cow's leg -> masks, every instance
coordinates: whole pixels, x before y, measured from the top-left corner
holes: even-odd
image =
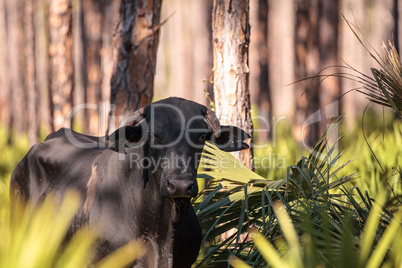
[[[173,268],[181,268],[190,267],[194,263],[197,258],[200,249],[200,245],[202,240],[202,231],[196,215],[192,207],[190,205],[187,214],[183,222],[179,227],[175,234],[174,238],[173,259]]]

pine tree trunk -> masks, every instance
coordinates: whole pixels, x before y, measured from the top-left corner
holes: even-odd
[[[86,99],[86,103],[99,104],[101,100],[101,86],[102,82],[101,75],[101,59],[102,35],[102,3],[98,0],[85,0],[83,3],[84,16],[85,34],[86,38],[85,42],[86,46],[86,68],[87,72]],[[93,135],[103,135],[99,131],[99,122],[98,109],[86,109],[87,127],[86,133]]]
[[[395,39],[397,40],[395,44],[397,45],[398,53],[400,57],[400,58],[402,61],[402,57],[401,53],[402,49],[402,32],[401,34],[402,28],[402,15],[401,17],[402,11],[402,0],[394,0],[394,12],[395,16],[394,19],[395,26],[394,30],[395,34]]]
[[[370,72],[369,67],[373,62],[367,63],[365,58],[371,59],[366,52],[346,23],[342,19],[342,23],[340,23],[340,38],[342,38],[341,42],[340,55],[341,59],[354,68],[364,73],[369,74]],[[350,91],[361,86],[358,82],[347,79],[341,79],[341,87],[343,96],[341,100],[342,112],[346,114],[345,121],[345,125],[347,129],[354,129],[356,126],[357,119],[368,103],[368,100],[356,91]],[[343,11],[346,18],[354,23],[355,18],[365,31],[364,25],[365,17],[365,0],[356,0],[352,1],[346,0],[341,0],[341,5],[340,9]],[[374,44],[372,39],[369,38],[370,42]],[[367,35],[370,32],[366,32]]]
[[[26,111],[26,103],[23,76],[20,68],[24,65],[23,53],[20,51],[24,51],[23,32],[23,6],[21,0],[14,0],[12,1],[6,1],[7,7],[7,28],[8,36],[7,34],[8,57],[8,68],[10,80],[10,113],[11,125],[13,129],[17,131],[17,133],[24,133],[26,129],[26,117],[25,119]]]
[[[192,92],[191,97],[196,101],[203,104],[206,104],[207,100],[205,92],[202,90],[205,89],[208,93],[208,89],[211,89],[211,83],[207,81],[212,75],[212,47],[211,40],[212,36],[211,19],[211,13],[213,4],[213,0],[203,0],[201,1],[187,1],[190,5],[190,12],[187,12],[187,20],[191,21],[190,28],[196,30],[191,32],[190,37],[191,40],[189,44],[193,70],[191,74],[191,82],[190,86],[191,90],[187,90]]]
[[[50,60],[49,64],[50,82],[50,100],[52,124],[52,130],[55,131],[64,126],[71,127],[71,122],[67,121],[66,118],[67,114],[71,111],[72,105],[73,76],[72,33],[72,5],[71,0],[49,0],[49,54]]]
[[[9,108],[10,92],[8,66],[8,48],[6,42],[0,42],[0,83],[1,87],[0,94],[0,120],[4,127],[10,127],[10,112]],[[0,0],[0,40],[7,40],[7,25],[6,18],[7,10],[6,3],[4,3],[8,0]]]
[[[297,80],[317,75],[320,69],[319,34],[319,0],[296,0],[296,33],[295,41],[296,65],[295,72]],[[312,115],[319,110],[319,100],[320,92],[317,79],[305,90],[309,82],[296,84],[296,100],[295,125],[293,130],[295,139],[304,145],[313,147],[320,137],[320,124],[315,122],[317,114]]]
[[[34,19],[36,7],[36,0],[25,0],[24,2],[25,14],[24,18],[25,56],[25,82],[27,93],[27,112],[28,134],[28,138],[30,145],[32,145],[38,142],[39,129],[37,117],[38,113],[39,102],[38,95],[38,91],[36,83],[35,52],[35,28]]]
[[[118,27],[119,21],[119,12],[120,4],[121,0],[103,0],[102,3],[102,12],[103,16],[102,25],[102,46],[101,69],[102,74],[101,75],[102,79],[101,88],[101,97],[102,105],[99,112],[100,116],[99,134],[103,135],[107,134],[109,118],[109,112],[111,93],[111,80],[113,69],[113,42],[112,38],[115,33],[115,31]]]
[[[323,16],[319,24],[319,35],[320,59],[321,69],[331,66],[339,65],[338,41],[339,31],[338,27],[339,23],[339,0],[322,0],[321,4],[322,14]],[[339,77],[332,76],[327,78],[320,86],[320,109],[326,114],[323,114],[322,126],[320,134],[321,135],[332,117],[339,116],[339,104],[338,100],[341,93]],[[335,73],[338,71],[336,67],[331,67],[331,73]]]
[[[124,118],[128,117],[136,110],[151,102],[153,95],[153,83],[156,65],[156,60],[159,32],[159,28],[161,0],[147,0],[140,1],[126,0],[122,0],[120,8],[120,20],[113,39],[113,56],[114,66],[111,81],[111,104],[115,105],[115,109],[111,111],[109,119],[109,132],[124,122]]]
[[[250,32],[249,19],[249,5],[248,0],[234,1],[215,0],[213,10],[213,60],[214,58],[213,76],[216,113],[222,125],[234,125],[244,130],[251,135],[252,132],[252,124],[250,110],[248,52]],[[235,156],[249,168],[253,169],[253,156],[252,149],[237,152]]]
[[[47,0],[37,0],[36,3],[35,30],[35,50],[36,60],[35,64],[36,72],[38,93],[37,94],[39,99],[38,124],[42,130],[46,133],[50,133],[52,128],[52,123],[50,117],[50,113],[49,106],[50,108],[49,85],[49,58],[48,47],[49,43],[48,36],[49,35],[48,31],[47,22],[48,18],[47,9],[48,5]]]
[[[393,20],[394,26],[394,31],[393,35],[395,47],[398,53],[398,55],[400,55],[399,38],[400,38],[399,29],[399,23],[400,17],[399,13],[400,5],[399,0],[393,0],[393,7],[392,11],[394,22]]]
[[[295,89],[294,85],[288,85],[295,81],[295,55],[294,51],[295,41],[295,0],[268,0],[269,5],[268,10],[268,45],[269,85],[271,89],[272,113],[275,118],[271,129],[273,138],[273,142],[275,142],[276,136],[275,129],[278,122],[285,118],[289,125],[294,116],[295,108],[295,98],[294,93]]]
[[[265,119],[263,120],[258,120],[259,130],[254,129],[254,138],[261,142],[265,142],[272,138],[272,107],[269,83],[268,48],[268,12],[269,8],[267,0],[254,0],[250,2],[250,11],[254,13],[249,17],[255,20],[250,23],[254,26],[251,27],[250,50],[250,69],[252,70],[250,73],[250,86],[252,103],[257,104],[258,110],[258,115]]]
[[[86,103],[85,95],[86,93],[87,78],[86,59],[85,46],[84,20],[83,7],[82,0],[72,0],[72,27],[73,43],[72,47],[73,51],[73,61],[74,75],[73,90],[74,88],[73,97],[73,103],[78,104],[82,104]],[[90,134],[86,131],[89,123],[86,117],[87,112],[90,107],[86,107],[86,109],[79,110],[74,113],[73,122],[74,128],[87,134]]]

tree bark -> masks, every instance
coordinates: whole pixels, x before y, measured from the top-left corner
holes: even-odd
[[[36,59],[35,54],[35,24],[34,19],[36,7],[36,0],[26,0],[24,5],[25,11],[24,21],[25,51],[25,82],[27,93],[27,115],[28,135],[28,139],[31,146],[38,142],[39,132],[38,120],[37,119],[39,103],[38,94],[38,90],[36,82],[36,72],[35,63]]]
[[[321,7],[323,16],[319,24],[319,35],[320,59],[321,69],[331,66],[335,66],[340,64],[339,59],[339,49],[338,45],[340,8],[340,4],[339,0],[322,0]],[[319,134],[322,135],[328,124],[333,117],[339,116],[340,105],[338,100],[341,94],[340,81],[339,77],[332,76],[327,78],[320,86],[320,108],[323,114],[322,127]],[[331,67],[331,73],[337,73],[338,69],[335,67]],[[332,138],[332,144],[336,141]]]
[[[394,21],[393,22],[394,24],[393,39],[395,47],[398,53],[398,55],[400,55],[399,38],[399,1],[401,0],[393,0],[393,6],[392,13]]]
[[[9,108],[10,92],[9,80],[8,63],[8,48],[6,42],[0,42],[0,83],[1,87],[0,94],[0,120],[2,124],[6,127],[10,127],[10,112]],[[6,0],[0,0],[0,40],[7,40],[7,24],[6,17],[7,11]]]
[[[295,0],[268,0],[269,5],[268,10],[268,45],[269,85],[272,90],[270,92],[272,103],[272,112],[275,122],[272,126],[272,132],[276,130],[276,125],[280,120],[287,119],[280,124],[291,124],[295,111],[295,86],[290,84],[295,81],[295,55],[294,51],[295,41]],[[274,144],[275,142],[275,133],[272,133]]]
[[[24,89],[24,78],[20,68],[24,65],[23,53],[20,51],[24,51],[23,32],[23,15],[22,2],[18,0],[6,1],[7,7],[7,30],[8,62],[10,82],[10,119],[12,128],[19,133],[24,133],[26,129],[26,123],[25,118],[26,110],[25,112],[26,104],[26,92]]]
[[[215,0],[213,10],[213,57],[214,61],[213,72],[213,77],[215,100],[216,113],[220,121],[224,125],[233,125],[242,129],[251,135],[253,130],[250,111],[249,76],[248,57],[248,51],[250,34],[249,17],[249,0],[233,1]],[[253,154],[252,149],[249,149],[236,153],[236,157],[241,161],[249,168],[253,169]]]
[[[365,50],[348,26],[342,19],[342,23],[340,23],[340,38],[342,39],[340,43],[340,57],[349,65],[365,74],[369,74],[371,73],[369,68],[373,63]],[[346,129],[354,129],[356,126],[357,118],[363,114],[361,113],[369,102],[363,95],[356,91],[350,91],[360,87],[361,83],[347,79],[341,79],[341,88],[343,96],[341,102],[342,113],[345,113],[345,123]],[[341,10],[343,11],[346,18],[354,23],[354,19],[360,24],[367,35],[374,29],[366,32],[365,13],[365,0],[357,0],[351,1],[345,0],[341,0]],[[367,37],[373,45],[374,44],[371,38]],[[369,62],[365,62],[367,57]]]
[[[122,0],[120,8],[120,20],[113,39],[113,59],[114,63],[113,72],[111,80],[111,102],[115,107],[110,111],[108,132],[110,132],[124,122],[124,119],[131,115],[134,111],[144,106],[152,101],[153,93],[153,83],[155,71],[159,31],[161,0],[147,0],[140,1],[126,0]]]
[[[254,0],[250,2],[251,19],[255,20],[251,22],[252,28],[251,26],[250,51],[250,86],[252,103],[256,104],[258,108],[258,115],[262,117],[265,120],[258,120],[259,131],[254,130],[254,138],[260,142],[265,142],[272,138],[272,111],[271,94],[269,85],[268,46],[268,14],[269,6],[267,0]]]
[[[85,99],[87,82],[86,53],[86,46],[84,26],[84,13],[82,0],[72,0],[72,27],[73,43],[72,48],[73,52],[73,71],[74,75],[73,88],[74,89],[73,96],[73,104],[82,104],[86,103],[86,97]],[[86,107],[86,109],[79,110],[74,113],[73,124],[73,128],[79,131],[84,132],[88,134],[88,127],[89,123],[86,117],[89,107]]]
[[[103,135],[107,134],[108,128],[111,92],[111,79],[114,65],[113,60],[113,42],[112,38],[120,22],[119,17],[119,12],[120,4],[121,0],[103,0],[102,3],[102,11],[103,15],[102,24],[102,35],[101,70],[102,74],[101,95],[101,100],[103,105],[101,105],[99,113],[101,118],[100,119],[99,130],[100,134],[103,133]]]
[[[296,26],[295,49],[296,61],[295,74],[297,80],[317,75],[320,70],[319,32],[319,22],[320,18],[319,5],[319,0],[296,0]],[[320,128],[319,123],[315,122],[315,117],[313,114],[319,110],[319,100],[320,90],[317,79],[307,89],[308,81],[304,83],[298,83],[295,90],[296,98],[295,124],[293,131],[295,139],[299,142],[312,147],[319,139]]]
[[[102,98],[101,89],[102,82],[101,75],[101,59],[102,35],[102,3],[98,0],[85,0],[83,3],[84,16],[85,34],[86,38],[85,42],[86,48],[86,68],[87,72],[86,97],[86,103],[89,103],[99,105],[99,104]],[[86,109],[86,114],[87,122],[86,133],[93,135],[102,135],[99,131],[99,106],[98,109]]]
[[[72,50],[72,4],[70,0],[49,0],[49,53],[50,61],[49,65],[50,81],[50,100],[52,124],[52,131],[55,131],[64,126],[71,127],[71,122],[66,120],[66,116],[70,112],[73,105],[72,97],[73,85],[73,59]]]
[[[36,59],[35,63],[37,82],[38,93],[37,94],[39,99],[38,124],[40,128],[45,133],[50,133],[52,128],[52,124],[50,116],[50,112],[49,107],[50,107],[49,86],[49,58],[48,47],[49,43],[48,22],[48,16],[47,12],[48,6],[47,0],[37,0],[36,3],[35,29],[35,51]]]

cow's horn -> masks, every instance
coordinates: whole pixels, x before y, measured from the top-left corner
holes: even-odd
[[[134,126],[138,124],[141,120],[145,118],[144,115],[144,107],[135,111],[127,120],[125,124],[127,126]]]
[[[220,132],[218,131],[222,128],[221,127],[220,123],[214,112],[209,109],[207,109],[205,113],[205,115],[211,127],[213,132],[216,132],[215,136],[218,138],[220,136]]]

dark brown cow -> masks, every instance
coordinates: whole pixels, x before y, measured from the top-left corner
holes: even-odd
[[[132,267],[190,267],[197,257],[201,240],[201,229],[189,199],[197,195],[198,189],[196,178],[199,158],[206,140],[210,140],[223,150],[230,151],[242,150],[249,147],[242,141],[250,137],[243,131],[233,126],[221,126],[215,115],[203,105],[179,98],[169,98],[149,105],[136,112],[126,125],[120,128],[109,137],[92,137],[74,132],[69,129],[62,129],[49,135],[43,143],[36,144],[16,167],[11,178],[11,195],[13,204],[16,197],[35,205],[50,192],[55,192],[61,196],[69,189],[79,190],[83,201],[68,232],[70,236],[84,225],[97,230],[101,238],[101,242],[96,251],[96,259],[102,258],[121,246],[135,239],[141,239],[147,247],[145,256],[133,263]]]

